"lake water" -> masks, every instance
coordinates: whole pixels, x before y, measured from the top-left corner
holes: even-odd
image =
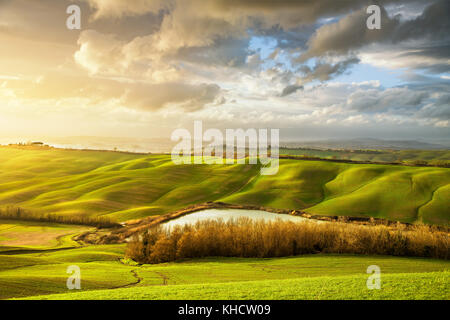
[[[311,220],[302,217],[287,215],[289,214],[278,214],[270,212],[258,210],[232,209],[205,209],[207,210],[198,211],[167,222],[162,225],[170,228],[178,225],[181,226],[188,224],[194,224],[198,221],[220,219],[224,221],[228,221],[231,219],[236,219],[242,217],[246,217],[258,221],[262,220],[267,221],[274,221],[278,219],[284,221],[301,222],[306,220],[309,221]]]

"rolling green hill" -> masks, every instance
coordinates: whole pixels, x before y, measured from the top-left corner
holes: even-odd
[[[29,150],[9,147],[0,147],[0,207],[12,206],[53,213],[68,215],[72,214],[107,215],[121,221],[162,214],[183,208],[189,205],[209,201],[220,201],[238,204],[290,209],[301,209],[314,214],[328,215],[371,216],[407,222],[421,222],[448,225],[450,218],[450,168],[410,167],[394,165],[357,164],[281,159],[279,173],[273,176],[260,176],[259,165],[174,165],[169,155],[150,155],[113,152],[42,149]]]

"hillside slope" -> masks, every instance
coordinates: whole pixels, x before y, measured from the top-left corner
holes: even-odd
[[[121,221],[166,213],[193,204],[209,201],[222,201],[231,203],[291,209],[303,209],[310,213],[326,215],[370,216],[410,222],[420,221],[436,224],[448,224],[450,215],[450,169],[442,168],[340,163],[320,161],[280,160],[279,174],[272,176],[259,176],[259,165],[174,165],[168,155],[148,155],[111,152],[63,150],[54,149],[44,150],[29,150],[1,147],[0,152],[0,207],[15,206],[59,214],[109,215]]]

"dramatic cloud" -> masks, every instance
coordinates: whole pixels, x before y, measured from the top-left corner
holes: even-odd
[[[154,12],[164,8],[165,4],[169,4],[172,0],[86,0],[95,10],[94,19],[102,18],[115,17],[131,16],[136,15],[141,15],[150,12]]]
[[[136,123],[158,129],[179,127],[196,119],[203,119],[212,126],[271,126],[283,128],[303,128],[310,134],[330,132],[339,127],[363,136],[367,128],[380,133],[391,132],[385,128],[401,128],[419,137],[426,129],[441,137],[449,134],[450,24],[448,17],[450,2],[446,0],[375,0],[381,9],[381,30],[368,30],[366,6],[374,4],[374,0],[278,0],[68,0],[0,1],[0,41],[6,44],[0,52],[0,109],[5,119],[28,119],[24,123],[29,126],[32,118],[47,119],[49,127],[63,117],[62,113],[73,111],[74,124],[99,134],[106,128],[121,127],[119,134],[129,134]],[[80,5],[82,13],[82,30],[68,30],[65,26],[67,5],[74,3]],[[103,115],[109,120],[96,132],[95,120],[103,122]],[[90,119],[89,125],[84,124],[84,119]]]
[[[424,38],[434,39],[438,40],[445,39],[449,40],[450,34],[449,35],[450,27],[450,22],[448,18],[448,12],[450,12],[450,2],[446,0],[439,0],[434,2],[430,0],[430,5],[426,7],[423,13],[415,19],[404,21],[406,22],[400,24],[394,31],[392,38],[393,42]]]
[[[341,55],[349,53],[352,50],[374,42],[385,41],[389,38],[392,31],[399,24],[398,20],[389,18],[383,7],[381,14],[382,19],[381,22],[382,28],[378,30],[372,30],[360,26],[365,26],[368,15],[363,7],[362,9],[351,13],[335,23],[324,25],[318,29],[308,42],[308,50],[299,57],[298,61],[303,62],[313,57],[322,56],[329,54]]]
[[[220,92],[220,88],[216,85],[209,85],[205,84],[197,85],[191,85],[175,83],[164,83],[166,84],[148,85],[137,85],[127,88],[124,98],[126,104],[148,110],[153,110],[161,108],[170,104],[176,104],[185,110],[192,111],[203,108],[206,104],[214,102]],[[222,99],[216,102],[221,103]]]
[[[318,29],[308,42],[308,50],[300,56],[299,61],[305,61],[313,57],[335,54],[339,55],[346,54],[352,51],[373,43],[379,43],[396,44],[400,42],[410,40],[425,39],[429,41],[434,40],[449,40],[450,24],[448,17],[448,13],[450,10],[450,3],[445,0],[440,0],[429,5],[420,16],[413,19],[401,22],[399,16],[390,17],[387,11],[381,6],[381,29],[370,30],[367,28],[360,28],[366,23],[367,15],[365,8],[351,13],[335,23],[324,25]],[[435,46],[433,49],[435,54],[438,48]],[[424,54],[427,52],[423,51],[420,53]],[[442,49],[446,48],[447,43]]]
[[[138,82],[122,82],[113,80],[78,77],[61,77],[57,75],[50,75],[36,79],[11,79],[3,84],[3,88],[25,99],[36,99],[49,100],[73,98],[81,98],[86,99],[91,105],[103,101],[113,100],[116,104],[131,108],[152,111],[158,110],[166,106],[174,106],[182,109],[186,111],[192,111],[201,109],[207,104],[221,101],[221,91],[219,86],[212,84],[201,84],[193,85],[181,83],[170,83],[153,84]]]

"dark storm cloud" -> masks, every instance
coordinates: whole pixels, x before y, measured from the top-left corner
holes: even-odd
[[[353,12],[343,18],[336,23],[324,25],[316,31],[308,43],[308,50],[300,56],[299,61],[305,61],[309,58],[331,54],[338,55],[346,54],[369,44],[377,43],[396,44],[403,41],[423,39],[428,40],[439,40],[444,42],[441,48],[434,47],[434,51],[440,51],[444,55],[449,43],[450,25],[448,17],[448,12],[450,12],[450,2],[446,0],[439,0],[430,4],[421,15],[412,20],[400,21],[399,17],[390,17],[385,9],[381,6],[381,29],[377,30],[370,30],[365,27],[366,21],[368,16],[364,7],[360,10]],[[445,56],[449,56],[448,50]]]
[[[301,82],[310,82],[316,80],[325,81],[329,80],[333,77],[343,74],[349,67],[360,62],[359,58],[353,57],[333,64],[324,62],[319,60],[312,69],[305,65],[300,68],[300,71],[305,75],[301,77]]]
[[[95,17],[99,18],[106,17],[126,17],[134,15],[141,15],[151,12],[160,12],[161,10],[168,13],[175,11],[177,7],[181,7],[186,4],[196,12],[200,12],[212,17],[221,17],[224,19],[226,17],[259,19],[260,23],[271,26],[278,25],[289,28],[305,24],[315,23],[319,18],[328,17],[345,14],[349,11],[373,4],[373,0],[348,0],[344,1],[328,0],[279,0],[275,1],[271,0],[211,0],[207,1],[201,0],[142,0],[134,3],[128,0],[83,0],[88,2],[95,11]],[[381,5],[395,3],[400,3],[409,2],[406,0],[377,0],[376,2]]]
[[[439,1],[433,2],[427,7],[425,9],[423,13],[415,19],[406,21],[398,25],[393,31],[392,38],[392,42],[396,43],[400,41],[415,39],[419,39],[424,37],[441,40],[442,39],[449,39],[450,34],[450,22],[449,18],[450,6],[450,1],[446,0],[437,0]]]
[[[302,90],[303,88],[303,86],[301,85],[289,85],[285,87],[280,95],[280,97],[284,97],[294,93],[299,90]]]

